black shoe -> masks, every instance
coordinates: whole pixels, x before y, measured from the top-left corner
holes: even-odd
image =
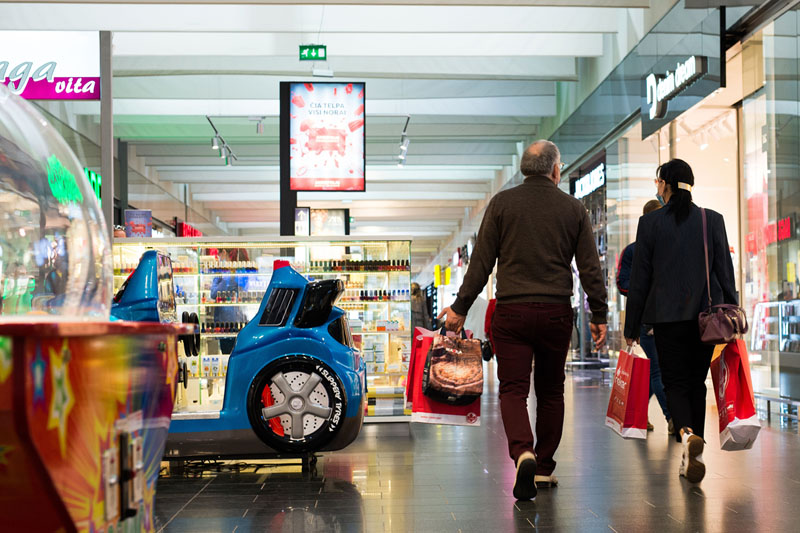
[[[531,500],[536,497],[537,491],[535,480],[535,476],[537,465],[535,455],[529,451],[523,453],[518,459],[517,464],[516,479],[513,491],[514,497],[518,500]]]

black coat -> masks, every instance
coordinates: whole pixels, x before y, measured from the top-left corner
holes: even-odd
[[[640,217],[627,302],[624,333],[626,338],[638,338],[642,323],[652,324],[696,320],[699,313],[707,307],[707,294],[701,209],[693,204],[688,218],[679,225],[668,206]],[[712,301],[714,305],[722,303],[738,304],[734,278],[734,271],[723,216],[717,212],[706,209],[708,229],[708,246]]]

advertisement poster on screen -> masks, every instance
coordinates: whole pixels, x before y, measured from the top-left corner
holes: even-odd
[[[152,214],[151,210],[133,210],[129,209],[125,211],[125,229],[126,237],[152,237]]]
[[[5,85],[15,94],[29,100],[100,100],[100,61],[99,32],[93,31],[0,31],[0,83]]]
[[[310,209],[310,236],[342,236],[346,234],[346,226],[345,224],[346,210],[342,209]]]
[[[290,82],[288,95],[289,131],[289,174],[291,191],[365,191],[365,83],[327,82],[301,83]],[[282,97],[287,96],[284,90]]]

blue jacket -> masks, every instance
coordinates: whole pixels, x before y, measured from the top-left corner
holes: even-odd
[[[617,270],[616,282],[618,289],[624,296],[628,295],[632,265],[634,256],[635,246],[635,242],[625,247],[618,261]]]

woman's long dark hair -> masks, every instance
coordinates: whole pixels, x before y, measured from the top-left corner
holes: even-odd
[[[672,195],[666,207],[668,211],[674,215],[678,223],[685,221],[688,217],[691,211],[692,195],[690,191],[678,187],[679,182],[694,186],[694,176],[691,168],[688,163],[680,159],[673,159],[658,167],[657,172],[657,177],[667,183],[670,187]]]

